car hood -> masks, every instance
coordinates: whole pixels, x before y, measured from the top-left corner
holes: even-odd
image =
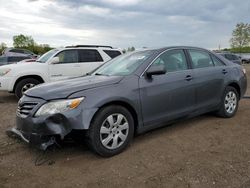
[[[54,82],[39,85],[29,90],[24,94],[31,97],[41,98],[45,100],[50,100],[66,98],[70,96],[72,94],[81,91],[85,90],[114,84],[118,83],[122,80],[123,76],[84,76],[86,77],[82,77],[65,80]]]

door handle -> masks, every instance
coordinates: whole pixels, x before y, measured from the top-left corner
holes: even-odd
[[[189,81],[193,79],[194,78],[190,75],[187,75],[185,79],[187,81]]]
[[[222,72],[223,74],[227,74],[227,70],[225,69],[223,69]]]

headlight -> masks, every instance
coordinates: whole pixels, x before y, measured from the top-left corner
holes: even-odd
[[[49,102],[40,107],[38,111],[36,112],[35,117],[46,115],[50,115],[58,113],[60,113],[77,108],[84,99],[84,97],[79,98],[65,100],[61,100]]]
[[[1,69],[0,72],[0,76],[4,76],[5,75],[11,71],[11,69]]]

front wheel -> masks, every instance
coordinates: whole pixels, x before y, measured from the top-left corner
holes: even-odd
[[[114,155],[118,154],[124,150],[128,145],[133,138],[134,130],[134,121],[132,116],[130,112],[125,108],[121,106],[114,105],[108,106],[101,109],[94,118],[92,122],[89,130],[87,134],[87,142],[90,148],[91,149],[98,154],[105,157],[110,157]]]
[[[232,117],[236,114],[238,107],[239,99],[239,95],[237,91],[234,87],[228,86],[227,86],[223,95],[222,102],[219,111],[216,113],[221,117],[228,118]]]
[[[15,95],[19,98],[21,98],[23,96],[24,92],[33,87],[41,83],[37,80],[32,78],[27,78],[25,79],[24,79],[18,82],[15,89]]]

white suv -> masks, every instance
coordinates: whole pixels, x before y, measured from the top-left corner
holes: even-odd
[[[46,53],[37,60],[36,63],[27,63],[23,64],[21,63],[6,65],[0,67],[0,90],[8,91],[15,94],[19,99],[23,94],[24,92],[32,87],[41,83],[55,81],[75,77],[82,76],[89,72],[90,72],[111,59],[123,53],[122,52],[109,46],[78,45],[76,46],[70,46],[63,48],[58,49],[54,49]]]

